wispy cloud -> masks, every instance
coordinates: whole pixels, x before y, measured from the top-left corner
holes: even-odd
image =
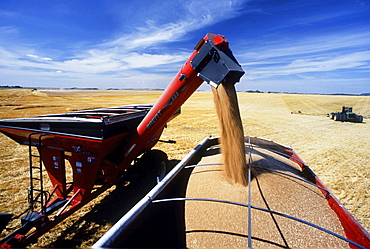
[[[252,60],[258,61],[259,60],[266,60],[269,58],[276,58],[290,56],[303,56],[315,54],[324,54],[329,52],[342,53],[342,51],[354,51],[357,49],[365,50],[370,43],[370,32],[362,30],[354,30],[345,32],[317,35],[302,39],[292,39],[286,40],[273,37],[266,38],[267,41],[257,41],[253,46],[252,51],[246,51],[243,56]]]
[[[177,0],[149,1],[120,2],[104,5],[105,10],[94,13],[81,13],[73,9],[72,5],[66,4],[64,11],[57,13],[56,23],[48,25],[50,15],[35,15],[39,10],[32,9],[34,15],[27,16],[25,11],[9,12],[0,10],[0,17],[7,20],[6,26],[0,26],[0,84],[57,85],[111,87],[121,87],[124,81],[125,87],[165,87],[189,56],[196,41],[207,32],[226,32],[227,37],[232,34],[232,48],[246,72],[242,80],[247,80],[249,85],[262,82],[268,86],[272,82],[283,85],[289,81],[295,87],[300,83],[338,81],[344,84],[345,78],[365,84],[370,65],[370,34],[364,13],[370,9],[368,3],[362,7],[344,0],[332,6],[324,1],[319,4],[300,0],[277,4],[268,1],[240,0],[219,0],[187,1]],[[105,18],[99,32],[92,28],[90,21],[97,25],[100,24],[94,14],[101,15]],[[41,28],[34,38],[30,31],[30,20],[36,20],[35,27]],[[70,25],[62,15],[70,15],[78,20],[78,25]],[[85,10],[80,4],[79,10]]]
[[[38,59],[46,61],[51,61],[52,59],[48,57],[41,57],[37,55],[31,54],[27,54],[26,56],[34,59]]]
[[[129,49],[146,48],[146,47],[159,44],[177,41],[184,38],[185,35],[208,26],[237,16],[242,4],[246,2],[245,0],[223,0],[219,1],[205,0],[201,2],[192,0],[193,1],[177,1],[180,15],[178,13],[172,18],[168,18],[173,21],[164,23],[156,20],[156,17],[150,17],[145,21],[144,25],[136,27],[134,32],[128,34],[124,34],[113,40],[103,44],[103,46],[112,47],[120,46]],[[171,15],[171,13],[159,13],[158,19],[161,19],[162,15]]]
[[[135,78],[150,76],[150,69],[157,69],[160,73],[165,65],[169,70],[178,70],[181,62],[185,61],[189,53],[182,51],[174,51],[168,52],[157,47],[165,44],[185,39],[187,34],[229,18],[233,18],[244,1],[238,0],[216,2],[208,0],[201,3],[197,1],[178,1],[178,9],[185,10],[182,14],[177,13],[174,19],[169,17],[167,22],[162,21],[163,15],[171,15],[171,13],[158,12],[156,16],[150,15],[148,19],[132,28],[129,33],[120,31],[110,36],[114,39],[107,41],[105,37],[103,42],[76,52],[71,50],[66,58],[54,58],[52,54],[47,56],[47,50],[38,50],[34,47],[18,49],[20,46],[11,46],[0,50],[0,54],[6,55],[0,61],[4,66],[1,70],[3,76],[20,69],[24,71],[24,75],[30,75],[29,79],[45,78],[49,77],[54,81],[55,74],[77,81],[85,77],[87,82],[91,82],[92,75],[100,74],[109,79],[109,74],[113,77],[119,76],[128,77],[130,73]],[[13,32],[17,29],[4,28],[0,32]],[[166,4],[158,1],[157,5]],[[151,75],[152,79],[156,78]]]
[[[370,50],[367,48],[370,43],[370,32],[355,32],[351,33],[329,34],[324,36],[320,36],[308,39],[285,42],[279,42],[257,45],[242,55],[242,65],[249,69],[247,76],[250,79],[267,78],[276,75],[290,75],[314,72],[325,72],[346,69],[355,69],[362,70],[370,67]]]

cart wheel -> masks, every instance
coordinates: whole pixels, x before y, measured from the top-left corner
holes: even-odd
[[[343,121],[342,114],[341,113],[337,113],[336,115],[335,113],[334,120],[337,121]]]
[[[163,179],[166,175],[168,173],[169,165],[167,154],[160,150],[150,150],[146,152],[145,152],[138,161],[138,165],[137,165],[140,172],[139,174],[148,176],[148,178],[152,179],[154,178],[156,182],[157,183]]]

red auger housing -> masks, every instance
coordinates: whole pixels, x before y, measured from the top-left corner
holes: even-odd
[[[168,121],[180,113],[179,108],[194,92],[204,81],[215,87],[224,82],[235,83],[239,81],[244,72],[232,54],[227,40],[223,36],[209,33],[197,44],[194,51],[159,99],[154,105],[135,105],[79,111],[75,112],[26,118],[21,118],[0,120],[0,131],[20,144],[29,145],[30,169],[30,187],[29,192],[30,210],[22,219],[22,226],[13,232],[0,242],[0,247],[22,247],[34,242],[43,234],[111,186],[117,183],[124,177],[129,167],[136,167],[131,163],[143,153],[150,150],[158,141]],[[43,188],[43,181],[42,176],[43,166],[48,173],[53,189],[47,192]],[[73,175],[72,182],[68,181],[66,174],[68,165],[72,167]]]

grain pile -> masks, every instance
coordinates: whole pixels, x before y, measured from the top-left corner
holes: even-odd
[[[297,164],[279,155],[262,148],[254,148],[246,144],[247,155],[251,156],[252,167],[265,167],[284,172],[288,175],[282,175],[266,171],[260,171],[258,175],[254,177],[250,184],[251,192],[251,205],[280,212],[308,221],[345,237],[342,225],[334,212],[330,207],[324,197],[317,188],[309,184],[288,176],[292,176],[304,179]],[[249,211],[246,207],[217,202],[201,201],[186,201],[185,206],[186,234],[186,242],[188,248],[203,247],[216,247],[220,248],[239,247],[248,247],[248,220]],[[322,232],[314,228],[283,217],[252,209],[251,214],[251,226],[252,248],[273,248],[277,247],[298,248],[349,248],[347,243],[331,235]],[[213,146],[204,156],[193,171],[190,177],[186,194],[186,198],[206,198],[248,204],[248,192],[245,186],[230,184],[224,175],[224,168],[219,165],[221,158],[217,146]]]
[[[219,121],[221,134],[222,154],[224,168],[227,176],[231,182],[247,186],[248,182],[246,159],[245,160],[244,137],[243,126],[241,120],[237,97],[234,85],[234,83],[224,83],[219,85],[217,89],[212,87],[212,89],[214,96],[214,101]]]

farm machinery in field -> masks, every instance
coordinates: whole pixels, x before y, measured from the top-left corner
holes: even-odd
[[[357,114],[353,112],[353,109],[354,108],[350,107],[343,106],[341,112],[334,113],[334,112],[329,114],[330,118],[336,121],[349,122],[362,123],[363,121],[363,116],[361,115],[357,115]]]
[[[0,120],[0,131],[20,144],[29,146],[29,157],[30,187],[28,191],[29,209],[21,219],[21,225],[0,241],[0,247],[23,247],[35,242],[41,236],[90,201],[124,178],[129,176],[132,171],[150,171],[153,178],[162,177],[167,159],[165,153],[151,149],[158,142],[167,122],[179,114],[181,106],[205,80],[216,88],[220,83],[234,84],[239,81],[244,72],[234,57],[229,47],[227,39],[223,36],[209,33],[196,45],[195,50],[154,105],[130,105],[108,108],[79,111],[68,113],[25,118],[17,118]],[[46,171],[52,186],[51,190],[45,190],[44,173]],[[0,215],[1,223],[5,226],[11,215]],[[67,171],[72,171],[72,177],[67,175]],[[142,164],[149,164],[142,168]]]

